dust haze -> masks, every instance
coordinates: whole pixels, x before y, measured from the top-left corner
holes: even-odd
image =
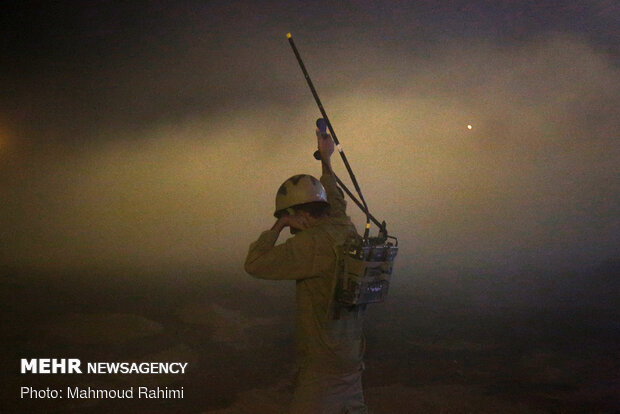
[[[607,1],[527,2],[343,2],[327,5],[322,2],[186,2],[182,4],[91,2],[74,7],[66,2],[9,7],[2,25],[6,64],[0,65],[0,259],[3,348],[0,396],[8,412],[272,413],[284,411],[292,395],[294,371],[294,284],[255,280],[244,273],[242,265],[250,243],[273,224],[275,191],[286,178],[301,173],[320,175],[320,165],[311,157],[315,147],[314,123],[319,113],[284,35],[291,31],[374,216],[387,222],[400,247],[388,300],[369,309],[365,320],[367,340],[365,395],[373,412],[533,412],[618,412],[619,194],[620,73],[616,6]],[[40,355],[96,361],[189,361],[188,373],[183,378],[122,376],[84,377],[94,387],[113,388],[135,385],[185,386],[183,401],[51,401],[16,399],[20,387],[77,386],[74,376],[21,376],[17,361]],[[364,216],[351,201],[348,212],[361,230]],[[350,183],[337,154],[333,163],[340,178]]]
[[[610,57],[574,36],[556,34],[506,46],[487,41],[448,42],[421,56],[416,50],[393,52],[341,44],[331,60],[320,59],[308,38],[298,42],[330,118],[356,173],[373,214],[386,222],[401,244],[395,283],[410,286],[432,276],[435,283],[453,284],[463,271],[512,280],[534,269],[574,272],[594,269],[618,254],[619,214],[618,187],[620,76]],[[275,190],[283,180],[296,173],[320,174],[320,167],[311,157],[314,147],[313,123],[319,114],[284,38],[279,40],[276,64],[252,66],[253,59],[236,58],[232,75],[214,78],[238,102],[161,119],[134,128],[121,120],[100,125],[87,117],[89,109],[67,108],[78,125],[82,114],[89,123],[72,129],[62,123],[49,131],[31,130],[33,136],[4,132],[2,225],[4,245],[1,262],[10,268],[67,270],[95,266],[118,270],[167,268],[218,269],[242,275],[242,264],[248,246],[262,230],[271,226]],[[178,74],[162,84],[157,77],[139,81],[140,75],[115,73],[124,89],[114,93],[119,106],[132,99],[131,85],[150,92],[134,104],[149,106],[148,96],[172,97],[175,89],[200,89],[200,80]],[[196,52],[187,58],[194,65],[210,65],[205,56]],[[351,201],[349,212],[361,228],[364,218]],[[347,173],[337,159],[337,172],[348,183]],[[202,84],[213,82],[208,73]],[[34,97],[46,93],[29,90]]]

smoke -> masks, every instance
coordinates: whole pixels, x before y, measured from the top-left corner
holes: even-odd
[[[339,45],[336,59],[308,66],[374,216],[388,222],[388,230],[399,238],[398,273],[433,274],[448,281],[461,271],[513,275],[531,267],[576,270],[590,268],[618,254],[620,227],[617,132],[620,128],[620,74],[611,57],[576,37],[556,35],[505,46],[483,41],[449,42],[426,53],[374,49],[370,46]],[[216,104],[187,116],[162,116],[137,128],[114,119],[82,125],[78,131],[84,143],[74,137],[41,146],[20,147],[19,133],[1,132],[3,147],[1,226],[3,245],[1,263],[12,268],[69,270],[96,266],[113,269],[157,269],[178,267],[209,270],[215,279],[222,271],[242,272],[242,263],[250,243],[271,224],[275,190],[289,176],[299,173],[320,174],[320,167],[312,158],[316,109],[284,44],[274,57],[280,65],[244,66],[244,59],[225,58],[241,66],[225,77],[220,72],[215,78],[225,103],[218,111]],[[191,97],[210,89],[194,77],[184,78],[178,66],[173,77],[159,88],[157,75],[140,88],[152,90],[135,104],[149,106],[149,96],[165,100],[177,84]],[[115,103],[132,96],[131,83],[140,76],[116,73],[123,88],[113,91]],[[348,211],[361,229],[364,217],[350,201]],[[210,58],[197,52],[182,65],[197,64]],[[180,101],[172,100],[173,113],[182,113]],[[335,160],[338,175],[348,181],[339,161]],[[318,51],[310,49],[306,56],[310,63]],[[54,133],[62,138],[62,128]]]

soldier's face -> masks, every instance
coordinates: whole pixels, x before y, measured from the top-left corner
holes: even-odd
[[[290,227],[290,233],[294,235],[302,231],[303,231],[303,229],[296,227],[292,225]],[[299,213],[300,212],[296,212],[295,215],[298,215]]]
[[[300,218],[302,218],[304,223],[305,223],[306,227],[311,226],[315,223],[315,219],[307,212],[302,210],[298,210],[294,212],[294,215]],[[292,225],[290,226],[290,231],[293,235],[302,231],[303,231],[303,228],[299,228]]]

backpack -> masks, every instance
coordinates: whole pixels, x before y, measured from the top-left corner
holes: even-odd
[[[388,293],[394,260],[398,252],[398,246],[379,238],[372,238],[365,240],[358,235],[348,238],[343,245],[337,247],[337,275],[335,293],[335,298],[338,303],[346,307],[364,307],[368,304],[384,301]]]

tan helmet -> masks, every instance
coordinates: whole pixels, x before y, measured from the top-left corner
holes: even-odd
[[[276,195],[276,208],[274,214],[277,218],[285,210],[297,205],[313,202],[323,202],[328,204],[326,192],[322,184],[313,176],[305,174],[301,174],[288,178],[279,188]]]

